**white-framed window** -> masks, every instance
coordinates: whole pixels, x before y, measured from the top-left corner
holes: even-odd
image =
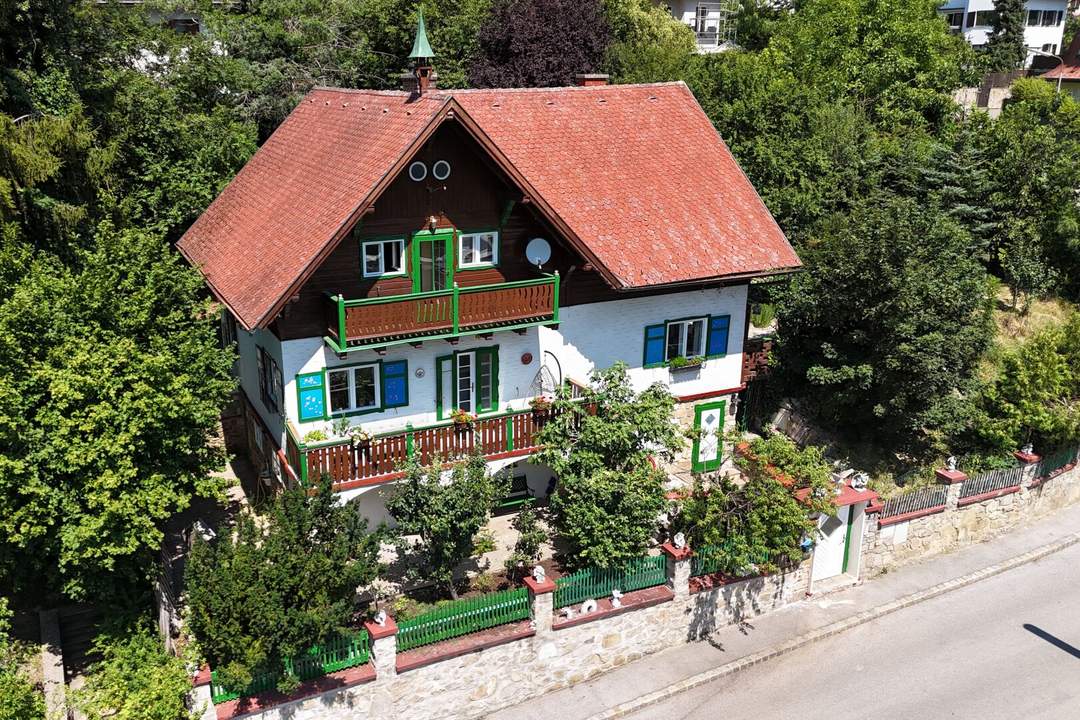
[[[410,179],[416,182],[422,181],[427,177],[428,171],[427,165],[421,161],[415,161],[408,167],[408,172]]]
[[[362,263],[363,277],[378,277],[390,275],[405,275],[404,250],[404,239],[398,239],[367,240],[362,243]]]
[[[461,268],[490,266],[498,264],[498,255],[499,235],[497,231],[483,231],[485,232],[462,233],[459,237],[459,245],[458,264]]]
[[[442,181],[447,179],[451,173],[451,167],[449,162],[445,160],[438,160],[433,164],[431,172],[433,177],[437,180]]]
[[[705,356],[706,326],[706,317],[668,322],[667,329],[665,360],[669,361],[677,357],[693,358]]]
[[[331,414],[353,412],[378,408],[380,393],[378,364],[368,364],[327,370],[328,390]]]

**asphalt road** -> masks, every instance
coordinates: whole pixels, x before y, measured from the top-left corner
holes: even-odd
[[[726,720],[749,718],[756,720],[830,720],[970,718],[980,720],[1080,720],[1080,544],[1038,561],[884,617],[782,657],[677,696],[628,716],[633,719]]]

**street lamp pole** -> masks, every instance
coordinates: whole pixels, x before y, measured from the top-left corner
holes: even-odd
[[[1027,51],[1037,55],[1049,57],[1057,59],[1059,62],[1059,68],[1064,65],[1064,61],[1060,56],[1032,47],[1026,47]],[[1059,94],[1061,91],[1062,76],[1060,73],[1057,78],[1056,90]]]

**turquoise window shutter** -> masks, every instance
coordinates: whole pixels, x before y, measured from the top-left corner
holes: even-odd
[[[664,363],[665,345],[665,338],[666,332],[664,324],[646,326],[644,336],[644,344],[643,365],[646,367],[660,365]]]
[[[383,373],[382,382],[383,408],[401,407],[408,405],[407,361],[398,361],[383,363],[382,367]]]
[[[730,315],[710,317],[707,355],[712,357],[726,355],[728,347],[728,340],[730,321]]]
[[[297,374],[296,379],[298,398],[298,416],[300,422],[319,420],[326,418],[326,405],[324,376],[321,371],[315,373]]]

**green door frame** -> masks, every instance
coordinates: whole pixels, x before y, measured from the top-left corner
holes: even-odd
[[[420,281],[421,277],[420,250],[421,243],[443,241],[444,245],[446,270],[445,289],[453,288],[454,269],[455,261],[453,248],[455,235],[454,230],[441,230],[431,231],[425,230],[414,233],[412,237],[410,251],[412,267],[411,273],[413,292],[421,292],[421,286]]]
[[[693,472],[705,472],[719,469],[723,461],[723,435],[724,419],[726,411],[726,400],[706,403],[695,406],[694,435],[692,451],[691,466]],[[718,410],[721,418],[717,440],[717,455],[715,459],[703,462],[699,460],[701,425],[701,420],[703,413],[714,410]]]
[[[856,505],[848,506],[848,519],[845,538],[845,542],[843,560],[841,574],[847,573],[849,562],[851,543],[852,532],[855,515],[855,509]]]

